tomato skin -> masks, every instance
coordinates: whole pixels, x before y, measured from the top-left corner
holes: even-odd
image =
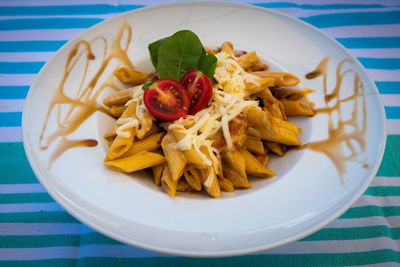
[[[188,91],[191,105],[190,104],[189,114],[193,115],[207,106],[210,101],[212,97],[213,91],[211,80],[204,74],[200,71],[196,69],[193,69],[189,71],[182,77],[181,82]]]
[[[181,117],[186,117],[189,109],[190,103],[190,99],[187,91],[182,84],[172,79],[160,79],[156,81],[146,89],[143,96],[143,100],[146,107],[151,114],[156,117],[167,121],[171,121],[179,119]]]

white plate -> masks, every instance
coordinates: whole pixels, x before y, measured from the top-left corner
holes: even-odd
[[[194,256],[225,256],[254,252],[282,245],[309,235],[341,215],[366,189],[376,173],[382,158],[386,140],[385,114],[377,89],[361,64],[338,43],[308,24],[283,14],[265,9],[247,5],[219,2],[190,2],[167,4],[140,9],[120,15],[94,26],[69,42],[59,50],[43,68],[29,91],[23,113],[23,140],[28,159],[38,179],[58,203],[79,220],[101,233],[125,243],[161,252]],[[331,57],[328,70],[328,87],[333,89],[336,67],[341,60],[349,58],[354,62],[353,67],[365,85],[367,110],[366,150],[358,156],[363,160],[367,159],[368,168],[363,168],[361,163],[346,162],[347,169],[342,182],[334,165],[325,155],[305,149],[290,151],[284,158],[273,158],[269,167],[277,172],[277,177],[269,180],[255,180],[251,190],[238,190],[233,193],[223,193],[221,199],[213,199],[203,194],[179,194],[173,199],[154,186],[150,175],[144,172],[137,174],[127,175],[109,170],[103,167],[106,146],[101,136],[112,126],[112,120],[99,113],[92,115],[70,138],[96,138],[101,144],[93,148],[75,148],[66,152],[56,161],[51,169],[46,169],[52,147],[45,151],[39,150],[39,137],[49,104],[62,77],[67,57],[74,45],[80,40],[89,40],[97,36],[104,36],[110,42],[125,20],[133,29],[133,40],[130,45],[128,54],[133,63],[148,61],[147,44],[182,29],[189,29],[195,32],[206,46],[216,46],[227,40],[231,41],[237,49],[255,51],[275,69],[279,69],[293,73],[302,79],[302,86],[314,88],[317,92],[309,96],[318,106],[323,105],[322,90],[322,79],[306,80],[303,75],[313,70],[326,55]],[[312,118],[298,118],[294,121],[303,129],[300,139],[304,143],[325,138],[327,134],[327,116],[318,115]],[[79,85],[81,69],[72,75],[68,87]],[[343,79],[343,88],[353,88],[352,79]],[[57,126],[54,120],[50,120],[47,130],[54,130]],[[95,52],[103,48],[98,41],[92,45]],[[102,59],[97,57],[92,63],[93,70]],[[344,116],[350,115],[351,109],[344,107],[343,112]],[[112,68],[106,70],[106,74],[111,74]]]

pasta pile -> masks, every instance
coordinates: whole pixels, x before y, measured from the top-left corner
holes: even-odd
[[[250,188],[249,176],[264,178],[271,178],[276,174],[266,167],[270,152],[282,157],[288,149],[300,145],[298,138],[299,130],[295,125],[287,121],[288,116],[296,116],[301,115],[314,116],[313,105],[307,101],[306,95],[312,90],[288,88],[296,85],[301,81],[291,73],[267,71],[268,65],[262,63],[255,52],[235,51],[231,42],[225,42],[216,50],[206,49],[208,53],[215,54],[218,60],[214,76],[213,96],[209,106],[193,115],[171,122],[160,122],[149,113],[143,103],[143,94],[142,85],[154,78],[154,73],[145,73],[134,69],[118,68],[114,73],[121,82],[137,86],[122,90],[106,98],[103,103],[109,107],[110,114],[117,118],[116,124],[104,137],[109,140],[110,149],[104,161],[105,167],[126,173],[130,173],[151,167],[156,187],[161,185],[164,191],[171,196],[175,196],[176,192],[199,191],[203,188],[211,197],[219,198],[221,191],[232,192],[236,188]]]

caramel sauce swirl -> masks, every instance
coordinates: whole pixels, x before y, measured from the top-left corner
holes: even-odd
[[[95,88],[107,67],[113,59],[117,60],[119,66],[134,67],[129,59],[127,53],[128,48],[131,41],[132,33],[131,27],[125,22],[117,32],[109,50],[107,39],[101,36],[95,38],[90,41],[81,40],[75,44],[68,55],[64,70],[63,76],[50,102],[49,106],[42,129],[39,140],[39,146],[41,150],[46,150],[55,140],[59,140],[49,161],[49,168],[56,159],[67,150],[79,146],[95,146],[99,143],[94,139],[72,140],[67,138],[83,123],[93,114],[98,111],[108,114],[108,110],[96,101],[103,90],[108,87],[119,90],[117,86],[113,83],[113,73],[110,74],[101,85]],[[82,59],[84,60],[84,67],[82,77],[77,92],[74,97],[67,96],[65,85],[73,70]],[[91,63],[96,57],[93,52],[91,45],[96,41],[101,41],[104,45],[104,52],[102,56],[102,61],[95,74],[84,88],[85,81],[88,77],[88,70]],[[57,128],[52,131],[48,130],[48,123],[49,119],[53,113],[56,113],[57,119]],[[125,33],[127,37],[125,45],[120,44]],[[67,111],[61,109],[61,105],[68,105]]]
[[[325,57],[317,67],[316,69],[305,76],[308,80],[323,76],[323,88],[325,107],[315,108],[315,114],[323,113],[328,115],[328,138],[324,140],[311,142],[301,146],[326,155],[330,159],[335,166],[343,184],[343,176],[346,171],[346,162],[351,161],[361,162],[364,168],[370,167],[364,161],[360,161],[360,157],[365,151],[366,146],[365,142],[365,138],[367,126],[366,109],[366,103],[364,87],[359,75],[352,68],[345,71],[342,70],[345,63],[353,64],[349,59],[342,60],[338,65],[336,71],[336,84],[332,90],[328,92],[327,79],[327,70],[329,57]],[[343,89],[342,82],[345,76],[354,74],[354,83],[352,93],[350,96],[343,98],[340,97],[340,93]],[[350,119],[346,120],[342,119],[342,103],[353,101],[353,110]],[[347,156],[343,147],[347,147],[350,152]],[[355,149],[355,143],[359,145],[359,149]],[[359,107],[361,101],[361,112],[359,112]],[[337,118],[337,123],[334,123],[334,118]],[[361,123],[359,117],[362,114]]]

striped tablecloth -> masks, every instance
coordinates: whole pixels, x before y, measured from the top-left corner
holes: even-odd
[[[91,264],[108,265],[135,264],[148,266],[163,265],[213,266],[228,265],[296,265],[300,266],[394,264],[400,262],[400,1],[392,0],[326,0],[322,1],[304,0],[278,0],[274,2],[246,1],[251,4],[276,10],[299,18],[315,26],[336,39],[352,52],[368,70],[382,95],[388,121],[388,138],[384,159],[376,177],[364,195],[341,217],[310,236],[288,245],[253,255],[225,258],[200,259],[169,256],[125,245],[95,232],[75,219],[61,208],[46,192],[33,173],[24,154],[21,135],[21,115],[27,91],[43,64],[65,43],[89,27],[117,14],[144,6],[164,2],[153,0],[97,0],[87,1],[73,0],[0,0],[0,265],[37,265],[70,266]]]

